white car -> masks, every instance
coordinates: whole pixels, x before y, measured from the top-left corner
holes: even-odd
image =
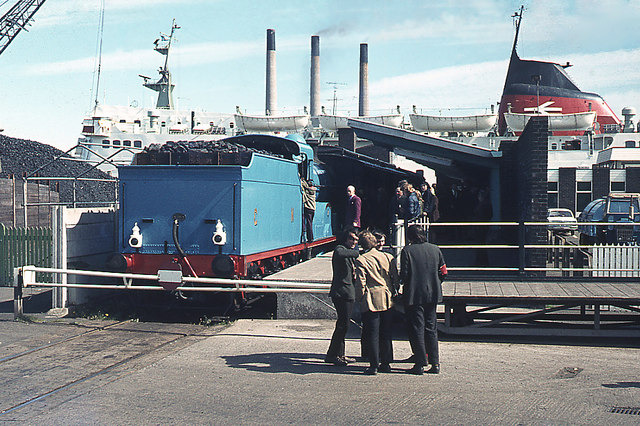
[[[548,229],[554,232],[565,232],[572,233],[577,230],[578,226],[577,224],[577,220],[571,210],[563,208],[548,208],[547,221],[549,222]]]

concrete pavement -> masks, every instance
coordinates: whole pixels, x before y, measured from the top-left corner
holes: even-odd
[[[558,340],[547,344],[441,341],[442,374],[414,376],[403,373],[408,364],[393,364],[393,373],[368,376],[361,374],[367,364],[359,363],[340,368],[322,362],[334,326],[331,320],[241,320],[226,327],[209,328],[198,326],[176,329],[176,325],[128,323],[97,331],[90,340],[80,336],[73,345],[55,344],[55,353],[44,349],[29,355],[31,370],[37,363],[43,372],[40,387],[29,394],[20,387],[20,379],[33,385],[33,378],[21,377],[17,368],[19,358],[0,362],[3,377],[11,376],[13,385],[0,391],[0,401],[4,401],[0,421],[30,424],[161,424],[177,423],[198,424],[460,424],[465,423],[528,424],[639,424],[640,415],[611,413],[612,408],[640,408],[640,349],[629,347],[560,344]],[[41,344],[44,328],[52,324],[28,324],[0,320],[0,347],[3,357],[29,348],[29,334]],[[61,359],[74,360],[77,369],[82,369],[82,358],[93,364],[114,358],[118,361],[97,368],[86,365],[87,373],[64,371],[46,375],[44,369]],[[347,355],[359,355],[359,339],[355,326],[348,336]],[[398,360],[410,355],[409,343],[403,339],[394,342],[395,355]],[[63,328],[79,326],[57,322],[57,333],[63,337],[75,332]],[[12,333],[21,333],[20,347],[5,345]],[[111,337],[107,351],[104,342]]]

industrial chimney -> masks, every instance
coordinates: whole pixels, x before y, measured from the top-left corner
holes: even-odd
[[[275,30],[271,29],[267,29],[266,74],[266,96],[265,115],[276,115],[277,111],[277,94],[276,71]]]
[[[368,116],[369,114],[368,82],[368,46],[365,42],[360,45],[360,63],[359,86],[359,116]]]
[[[319,53],[320,49],[319,40],[319,36],[311,36],[311,58],[310,81],[310,113],[311,117],[315,117],[319,115],[320,111],[320,74]]]

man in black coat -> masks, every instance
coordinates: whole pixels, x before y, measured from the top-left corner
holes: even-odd
[[[350,358],[345,357],[345,338],[348,328],[355,297],[354,276],[354,260],[359,256],[359,251],[355,248],[358,242],[358,236],[353,232],[345,232],[340,235],[339,243],[334,250],[332,258],[332,267],[333,275],[331,287],[329,294],[335,306],[337,317],[335,328],[328,351],[325,358],[325,362],[337,365],[346,365]]]
[[[440,370],[437,331],[436,305],[442,301],[442,288],[441,283],[447,273],[446,266],[442,253],[437,246],[426,242],[426,235],[419,226],[413,225],[407,229],[407,240],[409,245],[405,246],[401,253],[401,264],[400,277],[403,284],[402,297],[407,318],[410,343],[413,351],[415,365],[407,372],[422,375],[428,362],[431,366],[426,373],[438,374]]]
[[[348,231],[352,231],[357,233],[361,227],[361,207],[362,203],[360,197],[357,196],[355,187],[352,185],[347,186],[347,194],[348,198],[346,207],[345,216],[344,230]]]

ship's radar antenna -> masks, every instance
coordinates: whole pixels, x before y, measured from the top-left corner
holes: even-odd
[[[165,56],[164,66],[160,67],[158,71],[160,78],[157,82],[153,83],[149,82],[149,78],[140,75],[144,80],[143,86],[158,92],[158,96],[156,108],[163,109],[173,109],[173,98],[172,93],[175,86],[172,82],[171,74],[168,68],[168,62],[169,54],[172,43],[175,39],[174,32],[181,28],[176,24],[174,19],[172,23],[171,32],[169,35],[160,32],[160,37],[153,42],[154,46],[154,50]]]

